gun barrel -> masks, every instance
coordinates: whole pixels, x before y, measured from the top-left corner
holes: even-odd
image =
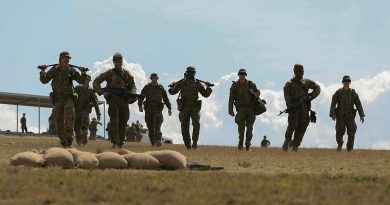
[[[71,64],[67,64],[70,66],[76,68],[80,70],[80,66],[73,65]],[[60,64],[49,64],[51,65],[47,65],[47,67],[52,67]],[[41,66],[37,66],[37,68],[43,70],[41,69],[45,69]],[[85,71],[89,71],[89,68],[85,68]]]
[[[196,80],[205,84],[211,87],[216,86],[213,84],[199,79],[196,79]]]

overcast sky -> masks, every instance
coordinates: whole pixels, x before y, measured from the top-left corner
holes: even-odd
[[[0,32],[1,92],[10,92],[46,95],[50,92],[50,85],[40,83],[37,65],[56,63],[60,52],[67,49],[72,55],[71,63],[88,67],[94,77],[111,65],[111,57],[114,52],[122,52],[126,61],[126,66],[136,77],[138,89],[147,83],[151,72],[159,73],[161,83],[165,85],[180,78],[188,65],[195,65],[198,78],[218,83],[211,97],[204,100],[201,122],[200,142],[204,144],[237,145],[237,134],[234,119],[227,114],[228,90],[239,68],[247,68],[249,79],[253,80],[262,91],[262,97],[267,100],[269,109],[267,113],[257,118],[253,143],[258,146],[263,135],[267,135],[274,146],[282,145],[287,117],[275,117],[284,107],[282,89],[286,81],[292,77],[292,67],[296,62],[305,65],[305,75],[321,84],[322,92],[313,107],[318,112],[318,123],[310,125],[302,146],[311,147],[336,147],[334,125],[328,116],[331,96],[340,85],[342,76],[348,73],[352,79],[352,86],[360,94],[367,117],[364,125],[359,122],[355,143],[360,148],[390,148],[388,117],[390,113],[388,108],[390,83],[390,42],[388,38],[390,31],[389,3],[385,1],[290,1],[217,1],[156,0],[144,1],[131,0],[79,1],[19,0],[0,2]],[[16,106],[0,105],[0,130],[16,128]],[[165,116],[164,134],[175,138],[175,142],[182,143],[176,109],[172,117]],[[20,112],[26,112],[30,129],[36,130],[38,126],[38,112],[36,108],[20,107]],[[131,105],[132,112],[129,123],[135,120],[143,121],[143,114],[136,111],[135,105]],[[42,130],[47,127],[47,120],[50,110],[42,109]],[[171,102],[175,105],[176,96],[170,96]]]

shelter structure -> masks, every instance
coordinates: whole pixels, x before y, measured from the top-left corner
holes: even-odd
[[[17,110],[16,117],[16,132],[20,131],[19,130],[19,120],[18,118],[19,106],[27,106],[38,107],[38,123],[39,121],[38,127],[39,133],[41,133],[40,129],[41,125],[41,108],[53,108],[50,97],[48,96],[38,95],[24,94],[16,93],[0,92],[0,104],[5,104],[16,105]],[[98,101],[98,105],[103,105],[104,109],[103,115],[103,119],[104,127],[106,126],[105,106],[105,102],[103,101]],[[105,131],[104,133],[104,138],[105,136]]]

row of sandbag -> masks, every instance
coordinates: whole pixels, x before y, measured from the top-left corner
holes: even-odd
[[[187,164],[187,158],[179,152],[170,150],[149,151],[142,153],[136,153],[123,149],[116,152],[104,152],[96,154],[82,151],[72,148],[65,149],[63,148],[54,147],[47,150],[39,151],[29,151],[18,153],[11,158],[10,164],[16,166],[44,167],[51,166],[58,166],[64,168],[80,168],[85,169],[104,168],[102,169],[108,168],[123,169],[127,168],[144,169],[165,169],[172,170],[185,169]]]

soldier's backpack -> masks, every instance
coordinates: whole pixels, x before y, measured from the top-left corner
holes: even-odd
[[[262,100],[261,98],[254,95],[253,96],[254,112],[255,115],[259,115],[267,111],[266,107],[265,104],[266,106],[266,102],[263,98]],[[248,81],[249,85],[250,88],[254,87],[254,83],[252,81]]]

